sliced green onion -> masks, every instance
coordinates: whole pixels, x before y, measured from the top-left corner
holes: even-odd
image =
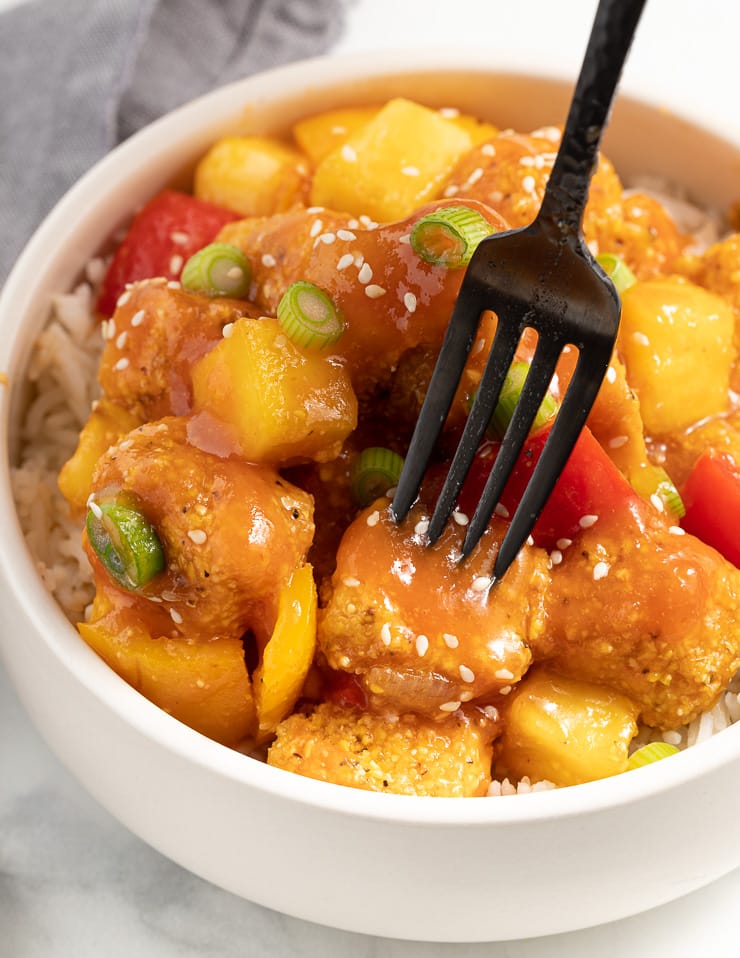
[[[135,590],[143,586],[164,569],[165,565],[164,549],[153,527],[139,510],[115,501],[98,503],[91,501],[87,515],[86,528],[90,543],[106,569],[115,581],[126,589]]]
[[[352,493],[357,503],[364,507],[383,495],[398,483],[404,463],[403,458],[389,449],[382,447],[371,447],[364,450],[353,462],[350,478]]]
[[[654,495],[658,497],[660,501],[654,503],[659,509],[662,502],[663,507],[679,519],[685,515],[685,507],[677,488],[663,468],[659,466],[648,464],[630,476],[631,483],[636,492],[643,498],[653,500]]]
[[[463,206],[449,206],[437,210],[422,217],[414,226],[410,235],[410,244],[415,253],[426,262],[435,265],[441,265],[451,269],[463,267],[469,262],[475,249],[482,239],[494,232],[493,228],[480,213]]]
[[[288,287],[277,306],[277,318],[284,331],[291,341],[301,347],[322,349],[338,340],[344,329],[344,322],[331,299],[322,289],[307,281],[297,281]]]
[[[615,254],[606,253],[597,255],[596,260],[612,281],[618,292],[620,294],[635,284],[637,279],[632,271],[620,257]]]
[[[180,279],[181,285],[187,290],[215,297],[219,296],[242,297],[246,295],[249,289],[251,278],[251,267],[248,259],[238,247],[225,243],[211,243],[192,255],[184,265]]]
[[[493,438],[502,439],[514,413],[515,408],[520,398],[523,386],[530,368],[529,362],[513,362],[505,378],[498,401],[488,425],[488,433]],[[554,397],[548,392],[543,399],[532,424],[531,431],[535,431],[543,426],[553,418],[557,412],[558,404]],[[474,395],[469,403],[471,407],[475,397]]]
[[[628,760],[627,766],[628,770],[631,770],[648,765],[666,758],[679,752],[677,747],[664,742],[654,742],[643,746],[634,751]]]

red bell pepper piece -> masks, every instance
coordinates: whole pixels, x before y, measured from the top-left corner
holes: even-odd
[[[239,214],[177,191],[165,190],[154,197],[136,214],[123,240],[114,255],[102,283],[97,305],[98,311],[108,316],[114,312],[117,300],[128,283],[160,276],[171,280],[178,279],[183,265],[190,256],[212,241],[225,224],[239,218]]]
[[[714,548],[736,566],[740,568],[740,468],[733,457],[728,454],[708,450],[698,458],[682,490],[682,498],[687,512],[680,523],[685,530]]]
[[[365,711],[367,707],[367,698],[365,692],[356,676],[350,673],[332,670],[323,673],[323,699],[343,708],[353,708]]]
[[[648,507],[635,492],[587,427],[582,432],[533,530],[535,544],[551,550],[561,538],[572,539],[597,516],[600,523],[609,520],[639,519]],[[527,440],[501,498],[501,503],[512,516],[541,454],[551,428],[549,424],[532,434]],[[457,507],[469,515],[473,513],[500,447],[500,443],[486,442],[481,448],[460,494]]]

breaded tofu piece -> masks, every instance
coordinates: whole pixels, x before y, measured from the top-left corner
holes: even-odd
[[[408,795],[442,797],[472,797],[485,795],[491,780],[492,740],[497,730],[496,724],[481,713],[469,716],[460,711],[437,722],[417,715],[378,715],[324,703],[308,714],[295,713],[278,726],[277,737],[267,756],[268,764],[314,779],[366,790]]]
[[[156,531],[164,549],[167,567],[139,593],[132,594],[110,582],[110,588],[124,603],[138,602],[150,615],[153,604],[162,610],[169,627],[164,635],[240,636],[249,628],[262,640],[268,639],[276,618],[280,586],[304,560],[313,538],[313,505],[311,496],[282,478],[273,467],[209,454],[188,441],[188,419],[171,418],[139,427],[109,449],[98,462],[93,479],[93,494],[98,503],[117,496],[132,497]]]
[[[529,642],[544,627],[543,596],[549,580],[545,551],[525,545],[504,579],[489,593],[491,569],[506,525],[495,518],[465,563],[458,562],[465,527],[453,520],[433,547],[427,547],[424,536],[430,515],[421,504],[414,507],[403,524],[394,523],[387,499],[381,499],[361,513],[343,535],[326,607],[319,616],[318,644],[331,668],[356,674],[376,709],[411,710],[433,716],[458,708],[460,703],[484,698],[518,681],[531,663]]]
[[[646,529],[601,527],[598,521],[563,552],[563,562],[554,569],[548,597],[548,628],[544,642],[535,637],[535,660],[546,660],[560,674],[610,687],[638,703],[644,723],[666,729],[677,728],[711,708],[740,665],[740,572],[710,547],[677,529],[648,521]]]
[[[193,364],[213,347],[222,337],[223,327],[243,316],[258,316],[259,312],[246,301],[190,293],[159,278],[136,283],[124,293],[114,314],[102,327],[105,343],[98,374],[100,384],[107,398],[130,412],[141,421],[152,421],[172,415],[186,415],[192,408],[191,371]]]

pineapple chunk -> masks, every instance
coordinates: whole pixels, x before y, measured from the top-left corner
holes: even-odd
[[[263,216],[286,210],[304,198],[307,189],[308,171],[305,159],[299,152],[277,141],[257,136],[233,136],[221,139],[209,150],[196,167],[194,185],[194,196],[247,216]]]
[[[102,397],[95,406],[80,434],[77,447],[74,454],[63,466],[58,477],[58,487],[72,509],[78,511],[84,511],[91,489],[93,472],[100,457],[125,434],[140,425],[140,421],[125,409]]]
[[[78,630],[87,644],[121,677],[149,700],[193,729],[225,745],[235,746],[254,733],[256,721],[253,695],[245,663],[243,645],[240,639],[222,638],[202,643],[151,635],[141,623],[121,620],[122,613],[111,612],[98,621],[78,624]]]
[[[626,366],[628,382],[638,395],[642,417],[648,434],[661,435],[681,431],[693,423],[727,409],[730,372],[732,367],[734,318],[731,309],[720,297],[679,277],[668,277],[637,283],[622,294],[622,317],[618,345]]]
[[[305,153],[314,164],[318,164],[334,148],[343,144],[359,129],[366,126],[379,112],[380,107],[355,107],[326,111],[298,122],[293,129],[293,136],[300,149]]]
[[[470,134],[435,111],[401,98],[392,100],[368,123],[356,131],[343,145],[332,150],[319,164],[314,177],[311,198],[312,204],[348,212],[358,216],[364,214],[379,222],[397,221],[411,215],[420,205],[436,197],[454,165],[473,146]]]
[[[265,648],[261,662],[254,674],[254,690],[260,733],[271,732],[291,711],[301,692],[314,657],[317,625],[317,593],[311,565],[307,564],[296,570],[288,583],[281,591],[277,619],[273,632]]]
[[[277,320],[242,318],[233,323],[231,335],[223,339],[193,367],[194,406],[196,411],[205,410],[232,428],[241,454],[250,461],[282,464],[304,460],[329,461],[338,455],[344,441],[357,425],[357,401],[347,372],[335,359],[317,351],[296,346],[287,338]]]
[[[627,697],[597,685],[560,676],[539,667],[530,671],[509,699],[504,716],[504,730],[496,763],[496,776],[518,779],[528,775],[531,781],[548,780],[560,786],[574,785],[624,772],[627,767],[629,743],[636,733],[637,708]]]

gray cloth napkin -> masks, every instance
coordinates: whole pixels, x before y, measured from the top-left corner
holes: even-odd
[[[210,89],[259,70],[329,50],[341,31],[347,0],[31,0],[0,14],[0,89],[4,90],[0,110],[0,284],[32,231],[56,200],[81,174],[122,139],[161,114]]]

